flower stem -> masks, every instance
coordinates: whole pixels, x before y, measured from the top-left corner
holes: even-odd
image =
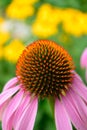
[[[55,101],[53,97],[49,97],[48,101],[50,106],[53,118],[54,118],[54,107]]]

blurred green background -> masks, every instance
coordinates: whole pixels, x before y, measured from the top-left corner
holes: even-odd
[[[4,84],[11,78],[15,76],[16,64],[18,58],[21,53],[25,47],[25,46],[38,39],[49,39],[54,41],[61,45],[69,52],[73,59],[75,64],[75,68],[77,72],[81,77],[85,83],[86,85],[85,76],[85,69],[80,68],[80,58],[83,51],[87,46],[87,0],[34,0],[30,1],[28,0],[0,0],[0,91],[2,91]],[[39,101],[39,105],[38,112],[35,124],[34,130],[56,130],[55,125],[55,124],[48,101],[45,99]],[[1,130],[1,126],[0,125],[0,130]]]

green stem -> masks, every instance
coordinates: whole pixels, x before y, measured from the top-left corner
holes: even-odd
[[[55,106],[55,101],[53,97],[49,97],[48,101],[50,106],[53,118],[54,118],[54,106],[55,108],[54,104]]]

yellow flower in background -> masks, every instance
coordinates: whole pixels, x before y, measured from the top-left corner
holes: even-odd
[[[35,3],[39,1],[40,0],[13,0],[16,4],[23,5],[30,5]]]
[[[57,28],[53,26],[46,24],[48,25],[44,24],[43,24],[36,22],[33,24],[32,30],[35,35],[41,38],[44,37],[42,38],[46,38],[50,36],[55,34],[57,32]]]
[[[49,4],[43,4],[39,9],[37,14],[37,18],[36,19],[41,22],[44,23],[48,24],[57,25],[60,21],[61,23],[62,14],[62,10],[59,8],[54,7]]]
[[[15,19],[24,19],[28,17],[33,15],[34,13],[34,9],[33,4],[39,0],[30,0],[32,1],[28,0],[13,0],[11,4],[10,4],[6,10],[6,13],[8,17]]]
[[[18,58],[24,49],[25,47],[23,43],[17,39],[14,40],[10,43],[8,43],[10,44],[5,47],[4,48],[4,58],[9,61],[15,63],[18,59]]]
[[[61,22],[62,10],[60,9],[56,9],[58,8],[53,7],[49,4],[44,4],[39,8],[36,19],[32,26],[32,32],[39,37],[47,38],[48,37],[55,34],[58,30],[57,29],[58,22],[59,24]]]
[[[71,8],[66,8],[66,9],[55,7],[49,4],[43,4],[38,8],[38,12],[37,12],[35,21],[33,21],[31,29],[33,34],[41,38],[47,38],[58,33],[58,26],[61,22],[62,24],[63,30],[69,34],[73,35],[78,37],[82,35],[87,34],[87,13],[84,13],[79,10]],[[34,15],[34,7],[33,5],[34,3],[40,1],[38,0],[31,0],[33,1],[25,0],[13,0],[11,4],[10,4],[6,10],[6,13],[9,18],[16,19],[24,19],[30,16]],[[3,18],[0,18],[0,22],[3,22]]]
[[[6,13],[8,17],[15,19],[24,19],[28,17],[33,15],[34,13],[34,7],[31,5],[23,5],[17,4],[14,2],[12,2],[8,7],[6,10]]]
[[[63,28],[66,32],[76,36],[80,36],[85,33],[84,32],[84,30],[83,32],[84,28],[87,26],[87,18],[85,21],[84,17],[85,19],[84,15],[85,14],[81,12],[81,11],[73,9],[65,9],[63,14],[63,18],[62,22],[63,24]],[[87,30],[86,28],[86,32],[87,34]],[[85,22],[86,24],[84,24]]]
[[[53,35],[58,32],[58,26],[61,22],[63,26],[63,30],[68,33],[78,37],[82,35],[87,34],[87,13],[84,13],[79,10],[70,8],[65,9],[61,9],[56,7],[54,7],[49,4],[43,4],[39,9],[37,14],[36,19],[32,25],[32,30],[33,34],[34,34],[39,37],[42,38],[46,38],[52,35]]]
[[[10,39],[10,35],[9,32],[0,32],[0,46],[1,46]]]

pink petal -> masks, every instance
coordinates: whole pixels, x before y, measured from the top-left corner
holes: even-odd
[[[22,114],[20,119],[18,123],[17,122],[16,126],[15,130],[33,130],[35,120],[37,111],[38,103],[38,101],[36,97],[35,100],[34,98],[26,108]]]
[[[24,92],[22,91],[20,91],[15,95],[14,96],[9,103],[6,109],[5,110],[2,121],[2,126],[3,130],[12,130],[12,127],[13,123],[12,125],[13,119],[13,115],[17,108],[18,108],[23,97]]]
[[[74,92],[74,94],[70,94],[70,92],[68,92],[66,96],[62,98],[63,103],[69,115],[71,120],[75,127],[79,130],[87,130],[87,126],[85,122],[84,123],[84,119],[82,119],[81,115],[83,114],[81,113],[82,112],[84,108],[82,107],[81,107],[81,103],[77,101],[80,101],[76,98],[73,97],[76,96]],[[78,106],[79,104],[80,106]],[[79,111],[81,110],[81,112]]]
[[[20,119],[22,114],[28,105],[30,100],[30,98],[29,94],[30,93],[26,94],[25,98],[24,96],[23,99],[20,105],[16,111],[14,115],[13,126],[15,130],[15,128]]]
[[[81,97],[74,92],[72,88],[70,91],[70,94],[73,100],[73,96],[71,95],[74,95],[74,100],[75,98],[74,103],[79,114],[85,124],[87,123],[87,106],[84,102]]]
[[[18,91],[20,86],[16,86],[15,88],[11,88],[5,91],[0,94],[0,108],[2,104],[3,106],[3,103],[7,100]]]
[[[84,67],[82,68],[87,67],[87,47],[82,54],[80,61],[81,67]]]
[[[0,108],[0,120],[2,120],[3,113],[8,104],[10,100],[11,99],[8,100],[5,102],[3,104]]]
[[[62,103],[62,102],[57,99],[56,98],[55,107],[55,118],[57,130],[72,130],[72,126],[71,125],[70,120],[66,111]]]
[[[85,100],[86,103],[87,101],[87,88],[81,79],[80,76],[75,73],[74,78],[72,85],[72,89],[78,94]]]
[[[13,78],[7,82],[5,86],[4,87],[3,91],[4,91],[9,88],[14,87],[15,87],[18,82],[18,81],[17,77],[15,77]]]

